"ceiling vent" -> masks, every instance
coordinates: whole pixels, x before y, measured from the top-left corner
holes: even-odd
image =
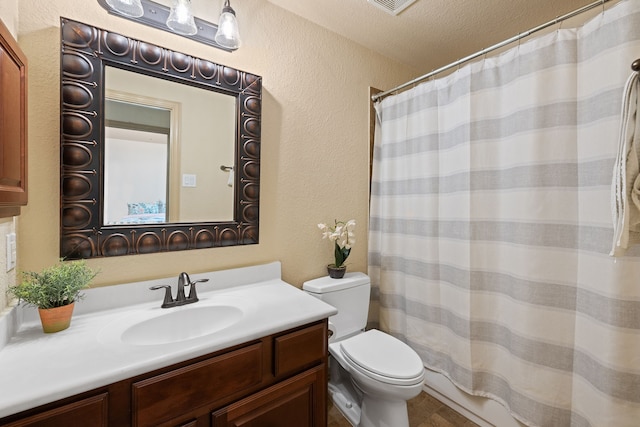
[[[368,2],[392,15],[397,15],[416,1],[417,0],[368,0]]]

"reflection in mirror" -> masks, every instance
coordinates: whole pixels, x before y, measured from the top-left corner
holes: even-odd
[[[257,244],[259,234],[261,115],[262,80],[259,76],[61,17],[61,133],[60,255],[69,259],[140,254],[228,246]],[[164,117],[159,120],[140,118],[150,113]],[[144,193],[136,191],[148,187]]]
[[[104,205],[104,225],[163,223],[167,222],[167,188],[168,134],[113,127],[105,127]],[[137,202],[129,202],[132,200],[144,200]]]
[[[104,178],[104,225],[120,224],[169,223],[213,221],[232,221],[234,198],[232,172],[220,169],[220,165],[234,166],[236,98],[227,95],[107,66],[105,70],[106,97],[105,108],[105,129],[116,128],[151,132],[161,138],[165,134],[165,156],[161,156],[163,151],[158,144],[118,141],[118,157],[105,157],[105,174],[112,170],[117,174],[125,173],[128,177],[116,180]],[[124,172],[124,163],[133,163],[133,153],[139,154],[145,145],[147,154],[141,162]],[[109,134],[105,133],[105,151],[111,143]],[[165,182],[160,189],[160,181]]]

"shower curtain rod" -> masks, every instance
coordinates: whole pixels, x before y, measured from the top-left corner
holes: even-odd
[[[389,95],[403,90],[410,86],[414,85],[442,72],[495,50],[526,37],[534,33],[573,17],[604,4],[611,0],[598,0],[566,14],[555,18],[555,19],[526,31],[508,39],[444,66],[394,88],[371,96],[374,103],[384,98]]]

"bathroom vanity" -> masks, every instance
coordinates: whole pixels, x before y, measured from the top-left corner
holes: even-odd
[[[154,281],[126,285],[129,298],[145,298],[145,288],[156,301],[97,311],[94,306],[108,304],[115,289],[101,288],[87,292],[86,313],[77,313],[69,330],[46,336],[25,316],[25,322],[0,353],[0,425],[5,426],[269,426],[326,426],[327,342],[327,318],[336,312],[334,308],[271,276],[277,271],[279,277],[279,263],[192,276],[196,279],[209,278],[209,283],[199,287],[201,302],[173,309],[160,309],[160,295],[147,290]],[[200,328],[197,323],[216,324],[205,317],[211,311],[222,319],[219,325]],[[209,290],[222,283],[238,282],[222,289]],[[248,270],[246,279],[238,279],[238,270]],[[157,334],[152,327],[164,325],[167,330]],[[178,328],[165,325],[178,323]]]
[[[118,382],[58,401],[0,421],[0,425],[17,426],[33,425],[64,426],[80,425],[87,426],[200,426],[271,425],[326,426],[326,361],[327,351],[326,320],[260,339]],[[278,420],[287,421],[278,425]]]

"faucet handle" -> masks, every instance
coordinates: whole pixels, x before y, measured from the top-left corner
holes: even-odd
[[[196,286],[196,283],[203,283],[208,281],[210,279],[200,279],[189,283],[190,287],[189,294],[187,298],[190,302],[195,302],[199,300],[197,296],[195,284]]]
[[[165,289],[165,293],[163,302],[161,306],[161,308],[167,308],[172,306],[174,302],[171,292],[171,286],[167,285],[155,285],[157,286],[152,286],[148,289],[152,290]]]

